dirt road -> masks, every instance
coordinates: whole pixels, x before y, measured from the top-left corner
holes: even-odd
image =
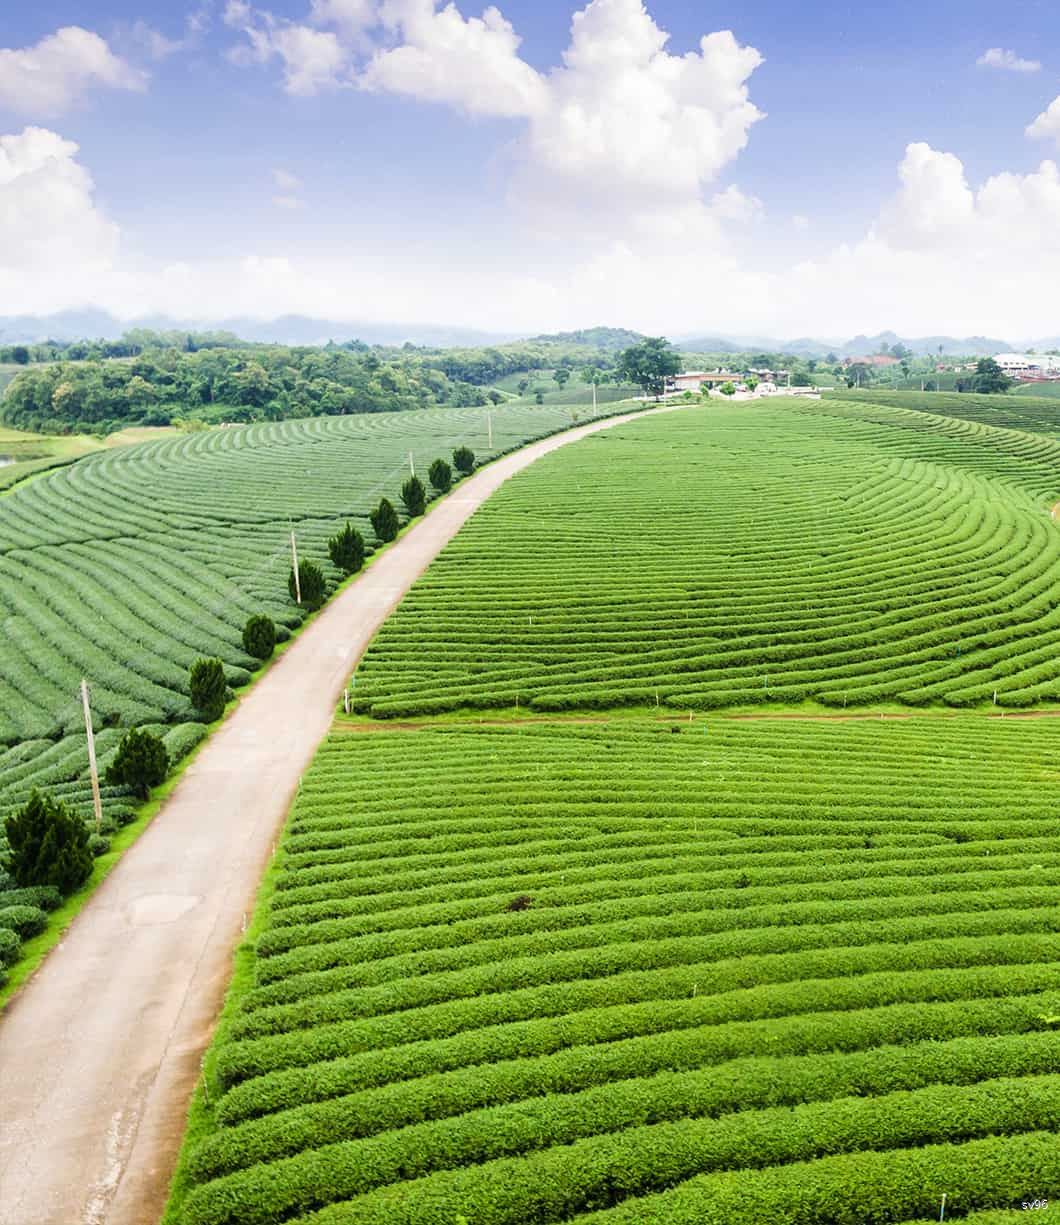
[[[230,973],[231,957],[299,777],[328,729],[342,686],[374,633],[423,570],[480,504],[510,476],[560,446],[643,413],[590,424],[544,440],[496,462],[460,485],[327,608],[251,691],[206,745],[156,818],[85,907],[67,935],[0,1020],[0,1224],[9,1225],[149,1225],[160,1216],[182,1134],[187,1107]]]

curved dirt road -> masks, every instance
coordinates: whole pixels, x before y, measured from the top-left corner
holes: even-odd
[[[493,463],[460,485],[331,603],[247,695],[201,751],[159,814],[93,896],[61,943],[0,1019],[0,1224],[9,1225],[149,1225],[160,1217],[180,1142],[190,1097],[229,977],[232,954],[300,775],[329,727],[342,686],[374,633],[423,570],[481,503],[509,477],[543,455],[581,437],[646,414],[636,413],[591,423],[526,447]]]

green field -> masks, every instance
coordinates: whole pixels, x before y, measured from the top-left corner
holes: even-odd
[[[526,373],[518,372],[499,379],[492,386],[510,396],[515,396],[525,403],[535,403],[534,390],[539,388],[543,393],[543,400],[546,405],[566,404],[591,405],[593,401],[592,387],[581,380],[577,374],[572,375],[565,388],[560,389],[553,379],[553,370],[543,370]],[[598,387],[596,397],[598,405],[615,403],[642,395],[641,389],[631,385],[614,385],[606,384]],[[522,395],[518,389],[524,378],[530,384]]]
[[[1012,394],[1028,398],[1055,398],[1060,397],[1060,381],[1049,381],[1051,382],[1021,384],[1012,389]]]
[[[1060,435],[1060,400],[1046,396],[989,395],[969,393],[940,393],[909,391],[848,390],[825,397],[902,408],[912,408],[931,413],[993,426],[1055,436]]]
[[[88,818],[91,803],[79,688],[81,677],[88,678],[103,770],[126,728],[147,725],[164,736],[174,762],[184,756],[205,734],[188,696],[188,668],[200,655],[222,658],[231,687],[243,686],[261,664],[242,648],[242,628],[250,615],[264,611],[287,638],[305,616],[288,595],[289,531],[296,528],[301,556],[321,562],[333,589],[341,577],[328,558],[326,540],[348,519],[372,542],[368,513],[383,494],[398,504],[411,450],[420,471],[461,444],[473,448],[480,462],[571,424],[575,410],[513,405],[492,410],[493,448],[488,447],[486,409],[445,409],[313,419],[190,433],[143,445],[100,450],[69,466],[26,482],[0,499],[0,825],[39,786]],[[136,806],[128,790],[104,787],[105,834],[132,819]],[[0,911],[10,903],[11,880],[0,870]],[[17,950],[0,946],[0,977]]]
[[[797,1222],[801,1225],[936,1220],[943,1190],[953,1217],[1060,1193],[1060,869],[1057,865],[1060,723],[960,716],[889,721],[696,720],[360,733],[338,727],[305,777],[212,1050],[168,1221],[182,1225],[524,1225],[528,1222]]]
[[[921,706],[1023,706],[1060,701],[1060,604],[1056,586],[1060,533],[1048,510],[1060,497],[1060,442],[883,405],[828,400],[696,407],[618,427],[549,456],[500,490],[431,567],[371,645],[355,680],[356,709],[378,717],[434,714],[462,709],[530,708],[541,711],[660,706],[680,710],[810,702],[838,708],[885,702]]]

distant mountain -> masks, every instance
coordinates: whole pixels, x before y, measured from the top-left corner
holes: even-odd
[[[676,346],[686,351],[706,353],[733,353],[746,351],[748,346],[729,339],[723,339],[719,337],[695,337],[673,341]],[[771,347],[770,351],[779,351]]]
[[[414,324],[345,322],[293,315],[265,321],[249,318],[211,318],[181,319],[158,315],[121,320],[105,311],[90,308],[60,312],[46,316],[27,315],[0,317],[0,344],[39,343],[47,340],[116,339],[131,328],[146,328],[158,331],[229,331],[246,340],[270,343],[305,345],[323,345],[330,340],[341,341],[359,339],[369,344],[394,345],[412,344],[435,347],[472,347],[492,345],[523,337],[514,333],[492,333],[473,329],[434,324]]]
[[[538,335],[529,338],[530,342],[543,343],[553,343],[559,345],[581,345],[608,351],[618,352],[645,339],[644,334],[626,329],[600,326],[592,328],[551,334]]]
[[[528,337],[526,333],[497,333],[433,323],[418,324],[349,322],[293,314],[267,321],[247,317],[178,319],[160,314],[124,320],[94,307],[42,316],[26,315],[0,317],[0,345],[41,342],[47,340],[116,339],[132,327],[161,331],[229,331],[250,342],[315,345],[358,339],[368,344],[395,346],[410,344],[425,347],[487,347],[518,340],[592,347],[614,353],[645,338],[642,333],[624,328],[598,327]],[[1060,338],[1014,342],[983,336],[960,338],[942,335],[911,338],[886,330],[874,336],[860,334],[848,340],[805,337],[784,341],[774,337],[690,334],[671,337],[675,345],[686,352],[723,354],[742,352],[782,353],[801,357],[821,359],[832,353],[841,358],[876,353],[885,344],[901,343],[917,355],[956,355],[989,355],[1007,351],[1060,349]]]
[[[1039,350],[1058,346],[1052,341],[1025,342],[1015,345],[1008,341],[981,336],[962,338],[941,335],[916,338],[902,337],[892,331],[885,331],[874,336],[858,335],[847,341],[804,338],[787,341],[758,336],[754,337],[722,338],[682,337],[674,343],[685,351],[708,353],[724,353],[757,351],[821,359],[832,353],[841,358],[878,353],[885,343],[889,348],[899,342],[918,356],[938,355],[939,351],[953,355],[991,355],[1001,352],[1023,350],[1030,346]]]

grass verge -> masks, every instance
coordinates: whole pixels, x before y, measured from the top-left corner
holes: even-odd
[[[216,1061],[222,1043],[215,1041],[231,1023],[236,1011],[236,1002],[253,986],[255,970],[254,947],[264,925],[269,903],[285,858],[283,847],[279,845],[267,867],[256,897],[254,909],[246,935],[234,953],[233,970],[216,1029],[211,1036],[203,1060],[203,1070],[192,1097],[176,1169],[173,1174],[166,1208],[160,1225],[178,1225],[184,1200],[192,1186],[188,1168],[191,1155],[200,1141],[217,1130],[213,1104],[220,1099],[221,1091],[215,1072]]]

